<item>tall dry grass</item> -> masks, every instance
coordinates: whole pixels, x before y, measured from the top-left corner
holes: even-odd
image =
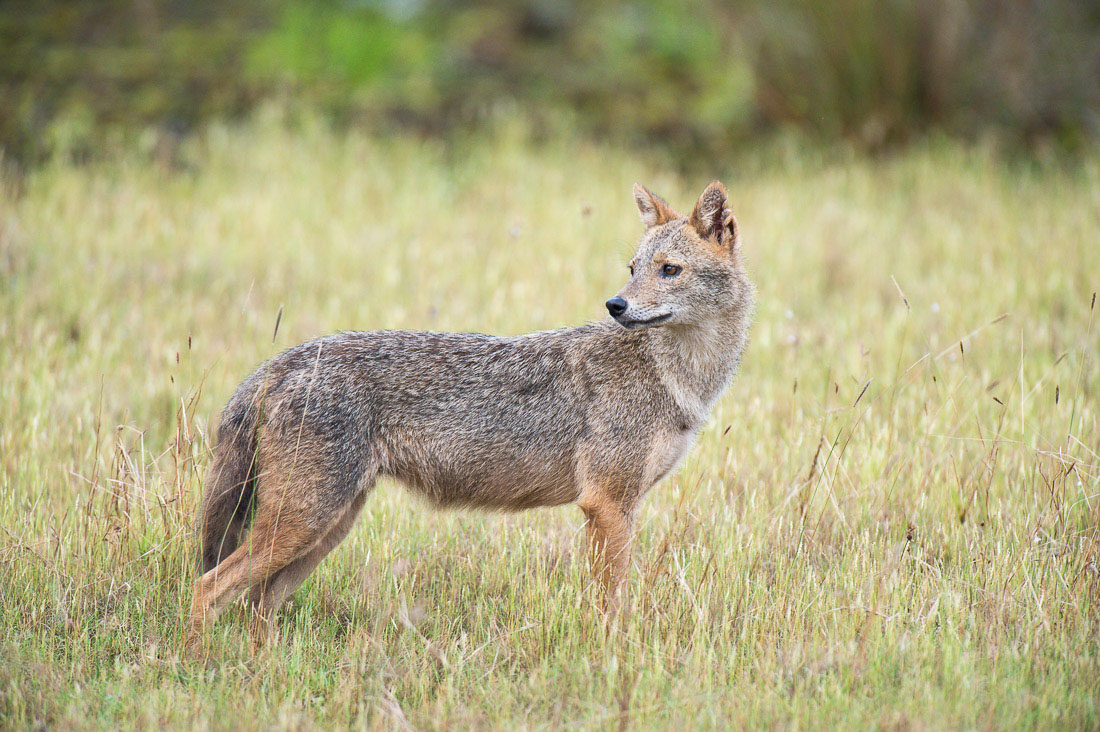
[[[292,132],[263,120],[238,128],[213,127],[186,144],[174,169],[135,154],[82,166],[57,163],[7,183],[0,205],[0,714],[4,726],[412,727],[692,726],[1096,727],[1097,723],[1100,328],[1093,296],[1100,271],[1100,158],[1090,155],[1072,167],[1004,162],[979,150],[933,145],[880,161],[776,146],[683,178],[656,164],[594,145],[527,144],[524,129],[505,126],[459,147],[415,140],[336,136],[309,122]],[[600,625],[582,547],[580,513],[563,509],[505,515],[431,512],[391,484],[378,488],[354,533],[304,586],[282,616],[283,640],[255,656],[248,654],[243,610],[218,622],[208,665],[180,656],[184,608],[195,569],[191,523],[219,407],[255,363],[288,345],[336,329],[409,327],[513,333],[600,318],[603,299],[620,285],[639,228],[629,191],[635,179],[685,206],[713,176],[728,182],[759,297],[758,315],[742,370],[679,473],[654,490],[644,505],[626,614],[609,632]]]

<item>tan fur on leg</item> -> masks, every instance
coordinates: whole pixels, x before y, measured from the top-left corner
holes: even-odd
[[[630,564],[630,552],[633,536],[633,509],[625,509],[613,501],[604,499],[589,501],[579,504],[587,519],[586,525],[593,572],[600,581],[603,590],[604,608],[610,615],[617,614],[621,601],[622,588],[627,578]]]
[[[347,535],[354,524],[365,502],[368,491],[363,491],[355,497],[346,511],[334,524],[319,542],[306,552],[263,581],[255,584],[250,593],[250,600],[254,614],[251,632],[253,648],[257,648],[267,642],[275,629],[274,617],[278,609],[320,563]]]
[[[196,581],[190,613],[190,630],[188,645],[195,647],[207,623],[212,622],[231,601],[247,587],[266,578],[286,565],[312,544],[314,533],[284,518],[276,530],[274,516],[265,515],[258,518],[249,538],[228,557]]]

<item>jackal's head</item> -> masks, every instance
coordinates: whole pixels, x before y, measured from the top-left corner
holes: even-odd
[[[631,279],[606,304],[608,311],[617,322],[628,329],[680,324],[687,325],[702,323],[727,313],[743,299],[742,289],[747,287],[739,261],[739,240],[737,223],[728,205],[726,188],[716,180],[703,191],[690,217],[681,217],[662,199],[636,183],[634,187],[634,196],[646,229],[630,265]]]

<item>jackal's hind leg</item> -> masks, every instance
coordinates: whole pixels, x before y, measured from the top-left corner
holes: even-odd
[[[251,631],[253,647],[259,647],[269,639],[275,628],[275,615],[278,609],[320,563],[347,535],[354,524],[370,490],[362,490],[351,502],[345,511],[331,526],[319,541],[308,550],[262,581],[254,584],[250,592],[250,603],[254,614]]]
[[[207,623],[211,622],[238,595],[249,586],[268,577],[308,549],[314,542],[315,532],[285,516],[280,521],[276,511],[260,511],[249,535],[241,545],[215,567],[204,574],[195,581],[190,614],[189,646],[195,647]]]

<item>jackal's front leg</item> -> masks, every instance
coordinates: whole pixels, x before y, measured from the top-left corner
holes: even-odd
[[[633,506],[624,507],[612,500],[595,500],[579,504],[587,519],[586,525],[593,571],[601,583],[604,594],[604,606],[609,615],[617,613],[621,599],[621,593],[630,567],[630,551],[633,535]]]

